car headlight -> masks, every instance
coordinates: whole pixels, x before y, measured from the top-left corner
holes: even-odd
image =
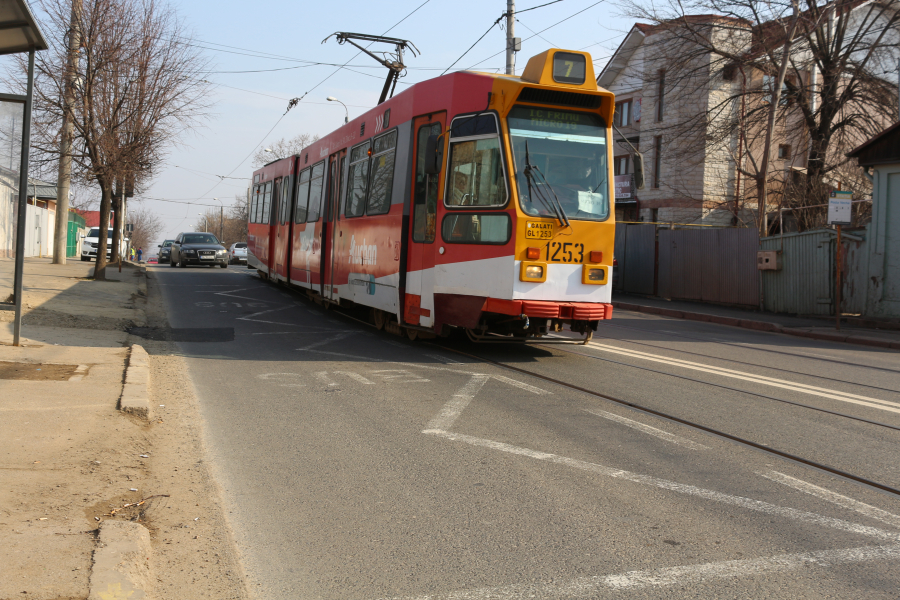
[[[196,254],[196,251],[191,249],[185,249],[184,252],[185,254],[190,255]]]
[[[226,254],[226,250],[222,249],[224,250],[218,250],[216,254],[219,256],[225,256]]]

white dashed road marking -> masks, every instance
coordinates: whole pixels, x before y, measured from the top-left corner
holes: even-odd
[[[819,566],[827,569],[836,565],[885,560],[900,560],[900,545],[866,547],[780,555],[754,559],[725,561],[640,571],[632,571],[617,575],[584,577],[558,583],[542,584],[522,584],[499,587],[457,591],[412,597],[397,597],[390,600],[509,600],[527,598],[594,598],[602,590],[622,590],[701,583],[714,579],[725,579],[788,572],[799,569]]]
[[[776,471],[770,471],[766,473],[758,473],[763,477],[811,495],[815,496],[843,507],[857,512],[863,515],[896,527],[900,527],[900,517],[883,510],[829,490]]]

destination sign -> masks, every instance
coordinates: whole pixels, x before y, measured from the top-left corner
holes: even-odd
[[[509,113],[508,121],[511,129],[545,132],[557,132],[582,136],[605,137],[605,129],[602,119],[595,113],[545,109],[536,107],[516,106]]]

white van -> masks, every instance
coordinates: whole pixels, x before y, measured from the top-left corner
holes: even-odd
[[[99,239],[100,227],[94,227],[89,230],[87,235],[82,241],[81,261],[89,261],[96,258],[97,250],[99,243]],[[110,261],[113,229],[109,227],[108,232],[106,258]],[[125,250],[128,244],[124,239],[120,241],[121,252],[123,257],[125,256]]]

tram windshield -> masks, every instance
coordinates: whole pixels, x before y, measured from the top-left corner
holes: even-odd
[[[558,218],[563,223],[566,219],[589,220],[605,220],[609,215],[609,191],[606,128],[601,117],[592,113],[561,110],[551,110],[527,106],[515,106],[507,117],[515,164],[515,178],[522,210],[529,215]]]

